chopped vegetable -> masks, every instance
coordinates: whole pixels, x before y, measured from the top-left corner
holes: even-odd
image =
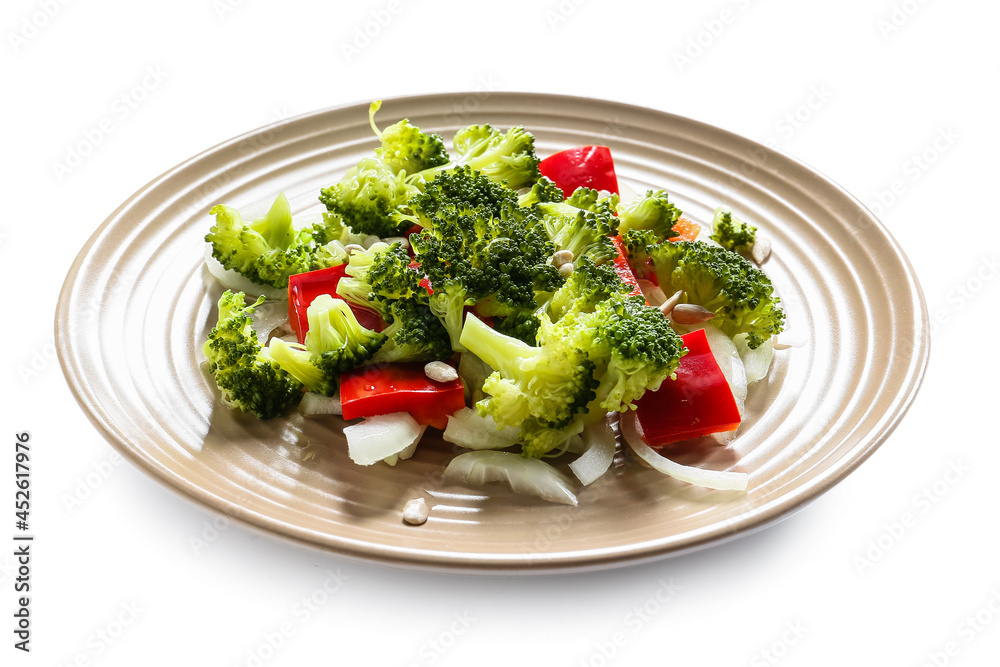
[[[460,378],[446,383],[435,382],[425,375],[423,363],[394,363],[385,365],[363,366],[340,376],[340,392],[344,418],[348,420],[358,418],[400,412],[410,413],[419,423],[442,429],[446,428],[448,416],[465,407],[463,386]]]
[[[461,454],[453,458],[443,473],[446,478],[475,485],[482,485],[489,482],[505,482],[517,493],[535,495],[549,501],[577,506],[578,502],[568,478],[554,467],[540,460],[527,458],[509,452],[489,451],[473,451]]]
[[[741,422],[740,411],[728,382],[713,354],[704,330],[698,330],[682,336],[687,352],[681,359],[674,381],[663,383],[657,391],[648,392],[636,401],[635,415],[641,426],[647,443],[654,447],[722,431],[736,430]]]
[[[539,163],[538,167],[542,175],[552,180],[567,196],[572,194],[579,186],[619,194],[618,182],[610,149],[604,146],[582,146],[563,150],[544,159]]]
[[[480,416],[476,410],[465,407],[449,415],[447,426],[442,435],[444,440],[472,450],[489,449],[503,449],[513,446],[518,442],[519,434],[519,429],[515,427],[500,427],[490,415]]]
[[[742,491],[748,488],[748,474],[740,472],[715,471],[679,464],[658,453],[644,441],[643,436],[634,425],[638,418],[630,416],[624,419],[623,434],[633,452],[653,469],[664,474],[684,482],[712,489]]]
[[[604,420],[587,425],[581,434],[585,449],[579,458],[569,464],[571,470],[584,486],[591,484],[603,475],[610,467],[613,461],[616,448],[615,434],[607,420]]]
[[[364,422],[344,427],[344,434],[347,440],[349,457],[357,464],[367,466],[397,455],[418,442],[425,429],[409,414],[401,412],[368,417]]]
[[[264,297],[260,297],[253,305],[246,305],[243,292],[227,291],[220,297],[218,304],[218,322],[211,331],[203,347],[203,351],[209,362],[209,369],[221,393],[223,402],[230,407],[255,414],[258,418],[265,419],[280,415],[302,398],[303,388],[301,383],[282,369],[270,358],[258,339],[252,325],[253,308],[263,302]]]
[[[739,255],[716,245],[702,242],[657,243],[647,231],[633,230],[625,235],[624,239],[633,268],[651,266],[660,287],[667,294],[683,289],[689,302],[700,305],[716,313],[717,319],[712,322],[731,337],[743,333],[748,334],[747,344],[753,350],[783,329],[784,315],[770,279],[759,269]]]

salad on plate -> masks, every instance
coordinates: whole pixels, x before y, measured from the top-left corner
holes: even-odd
[[[218,320],[204,344],[206,364],[224,404],[262,419],[279,419],[296,408],[305,416],[342,418],[350,458],[358,465],[400,465],[414,454],[427,427],[441,430],[443,439],[464,449],[445,468],[445,478],[471,485],[505,481],[514,491],[561,503],[577,504],[576,489],[592,483],[610,470],[621,442],[646,465],[685,482],[718,489],[746,490],[747,474],[682,465],[661,454],[665,445],[710,434],[725,444],[742,424],[747,388],[766,376],[784,315],[771,281],[761,268],[771,249],[757,228],[723,205],[705,225],[685,218],[663,189],[634,193],[618,180],[609,148],[580,145],[540,159],[527,129],[471,125],[456,132],[449,150],[441,136],[424,132],[404,119],[381,130],[374,120],[381,102],[375,101],[368,112],[378,147],[318,195],[326,210],[319,216],[294,220],[288,198],[279,193],[263,216],[251,218],[222,203],[211,210],[214,221],[206,237],[206,264],[225,289],[218,303]]]

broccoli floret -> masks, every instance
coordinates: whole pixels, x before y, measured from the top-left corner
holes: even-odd
[[[509,201],[504,204],[499,216],[494,216],[484,207],[461,210],[450,204],[437,212],[430,227],[410,237],[415,259],[429,279],[432,291],[431,308],[440,315],[449,317],[444,323],[455,343],[461,327],[460,311],[465,306],[475,305],[482,314],[506,316],[518,310],[536,308],[541,297],[559,287],[563,281],[556,268],[548,262],[554,249],[541,225],[528,209],[519,208]]]
[[[538,180],[528,191],[518,197],[518,206],[531,206],[535,204],[546,202],[562,202],[565,198],[563,191],[551,180],[542,175]]]
[[[322,189],[319,198],[329,211],[338,214],[343,222],[355,232],[383,237],[398,236],[417,221],[407,205],[408,201],[419,192],[417,188],[406,183],[406,175],[401,172],[397,175],[387,163],[378,158],[362,158],[355,168],[350,169],[338,183]]]
[[[723,206],[716,209],[713,220],[711,238],[725,248],[748,258],[754,246],[757,227],[733,215],[730,208]]]
[[[567,313],[572,311],[591,312],[602,302],[617,294],[629,294],[632,288],[620,278],[611,262],[598,265],[585,256],[578,259],[574,264],[574,271],[567,279],[564,285],[554,292],[546,304],[547,313],[553,321],[557,321]]]
[[[630,232],[625,237],[632,266],[643,266],[649,261],[661,287],[667,294],[680,290],[686,292],[686,301],[700,305],[716,314],[713,323],[730,337],[746,332],[748,346],[753,350],[783,329],[784,314],[770,280],[766,274],[740,255],[715,245],[696,241],[669,242],[660,244],[648,244],[649,238],[641,233]]]
[[[540,177],[538,166],[539,160],[534,150],[534,136],[522,127],[512,127],[505,133],[488,125],[471,125],[457,132],[453,140],[453,146],[458,156],[451,163],[419,172],[409,179],[416,185],[428,182],[441,172],[449,171],[461,166],[467,166],[498,183],[505,183],[509,188],[516,189],[534,184]]]
[[[572,437],[581,433],[586,425],[586,420],[578,418],[559,428],[552,427],[536,419],[532,418],[527,420],[522,424],[519,435],[523,456],[530,458],[540,458],[548,456],[557,456],[563,453]]]
[[[465,306],[474,304],[467,295],[467,290],[461,279],[454,278],[432,282],[432,292],[428,298],[428,303],[431,313],[438,318],[448,334],[451,346],[454,351],[461,352],[466,350],[460,341],[463,324]]]
[[[557,326],[578,347],[586,351],[596,369],[595,374],[601,383],[596,392],[598,405],[605,411],[626,411],[648,390],[655,391],[666,378],[673,376],[685,351],[682,340],[659,310],[646,304],[642,297],[619,292],[596,304],[592,312],[573,311],[562,319]]]
[[[209,362],[209,368],[222,395],[223,402],[230,407],[254,414],[263,420],[277,416],[301,399],[303,388],[301,383],[279,368],[265,354],[252,325],[253,309],[265,300],[262,296],[252,305],[246,305],[244,293],[226,290],[218,302],[219,318],[202,349]]]
[[[447,164],[450,160],[441,135],[427,134],[411,124],[408,119],[403,119],[381,131],[375,126],[374,116],[381,106],[381,100],[376,100],[370,105],[369,118],[371,126],[382,145],[375,151],[377,156],[397,174],[404,171],[409,174]]]
[[[533,310],[524,310],[516,311],[505,317],[497,317],[494,322],[494,329],[499,332],[522,341],[530,345],[535,345],[537,341],[537,335],[540,324],[537,313]]]
[[[315,355],[308,351],[304,345],[294,342],[287,342],[279,338],[274,338],[269,344],[265,351],[269,358],[284,372],[294,378],[311,392],[329,396],[336,395],[338,375],[327,375],[315,362]]]
[[[387,340],[385,334],[362,327],[348,303],[342,299],[336,299],[328,294],[321,294],[315,298],[306,311],[309,327],[304,345],[297,343],[288,343],[276,337],[268,347],[269,355],[281,368],[294,377],[311,391],[326,396],[333,396],[336,392],[340,375],[367,362]]]
[[[311,391],[328,396],[335,395],[341,374],[365,363],[382,347],[386,340],[385,334],[370,330],[360,325],[346,301],[324,294],[316,297],[306,310],[309,327],[304,344],[288,343],[280,339],[274,339],[269,346],[270,357],[285,371],[296,378]]]
[[[617,254],[614,246],[608,236],[617,233],[618,221],[613,213],[612,202],[607,199],[601,200],[597,198],[597,191],[579,187],[574,194],[564,202],[552,202],[540,203],[536,207],[542,215],[542,222],[550,239],[558,250],[567,250],[573,253],[574,259],[585,256],[599,264],[606,262],[614,258]]]
[[[681,211],[670,202],[667,193],[662,190],[654,191],[649,189],[645,195],[631,204],[620,208],[618,212],[619,224],[619,231],[622,235],[631,230],[650,230],[658,240],[665,240],[679,235],[673,228],[681,215]]]
[[[216,205],[209,211],[216,219],[205,239],[212,244],[213,256],[227,269],[235,270],[255,283],[280,288],[287,286],[289,276],[342,263],[342,254],[335,244],[328,248],[316,242],[310,230],[295,231],[290,205],[284,194],[279,194],[266,215],[247,223],[236,209],[223,205]]]
[[[337,294],[349,302],[377,311],[385,320],[391,319],[389,300],[407,298],[426,291],[419,285],[422,275],[409,265],[409,256],[397,242],[391,245],[377,241],[365,250],[356,250],[351,254],[345,271],[347,275],[338,281]]]
[[[453,142],[456,151],[459,155],[459,162],[483,173],[490,178],[499,182],[505,181],[508,187],[515,189],[533,184],[540,176],[538,165],[539,161],[534,150],[534,136],[520,126],[513,127],[504,133],[488,125],[471,125],[456,133]]]
[[[324,294],[316,297],[307,309],[307,317],[309,329],[305,337],[305,347],[313,356],[313,361],[323,372],[328,377],[338,378],[340,374],[366,363],[386,342],[387,336],[383,333],[370,330],[360,324],[348,304],[343,300]]]
[[[424,186],[423,192],[412,199],[409,204],[417,213],[422,226],[431,227],[436,216],[444,210],[453,208],[459,211],[470,211],[477,208],[494,217],[499,217],[504,208],[517,203],[517,196],[515,192],[467,166],[460,166],[451,171],[442,172]]]
[[[373,362],[387,362],[428,361],[448,359],[453,355],[449,333],[431,310],[425,299],[414,297],[389,302],[388,307],[391,323],[382,332],[388,340],[372,359]]]
[[[572,346],[567,338],[561,335],[545,335],[546,321],[542,319],[538,345],[532,346],[490,328],[473,315],[469,315],[462,330],[461,343],[496,371],[485,380],[482,390],[490,395],[476,406],[481,415],[490,415],[501,426],[519,426],[531,424],[550,429],[560,429],[569,426],[576,415],[587,412],[589,403],[595,398],[598,382],[594,377],[594,364],[583,351]],[[539,456],[548,452],[536,447],[524,451],[526,455]]]
[[[576,189],[565,201],[566,204],[595,213],[611,225],[618,224],[612,219],[616,214],[620,200],[619,195],[612,193],[601,196],[601,191],[582,186]]]

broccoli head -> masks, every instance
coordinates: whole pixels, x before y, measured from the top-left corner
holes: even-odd
[[[673,228],[681,215],[681,211],[670,202],[667,193],[662,190],[654,191],[649,189],[645,195],[628,205],[620,208],[618,212],[619,221],[619,231],[622,235],[631,230],[649,230],[658,240],[665,240],[679,235]]]
[[[783,329],[784,314],[770,280],[766,274],[740,255],[715,245],[696,241],[669,242],[660,244],[649,243],[649,237],[641,233],[629,232],[625,237],[630,263],[635,267],[643,267],[649,262],[665,294],[680,290],[686,293],[686,302],[697,304],[715,313],[714,324],[729,336],[746,333],[748,347],[755,349]]]
[[[374,116],[381,106],[381,100],[376,100],[370,105],[369,116],[371,127],[380,141],[380,147],[375,150],[376,155],[396,174],[403,172],[410,174],[447,164],[450,162],[442,137],[436,134],[427,134],[411,124],[408,119],[403,119],[383,130],[379,130],[374,121]]]
[[[426,298],[413,297],[395,300],[388,303],[388,314],[391,323],[381,332],[387,337],[386,342],[373,357],[373,362],[423,362],[448,359],[453,353],[448,331],[431,310]]]
[[[410,236],[415,260],[429,279],[432,291],[431,306],[436,312],[452,314],[445,323],[455,342],[462,324],[457,315],[462,307],[475,305],[482,314],[506,316],[518,310],[536,308],[539,296],[557,289],[563,281],[556,268],[548,262],[554,249],[541,225],[528,209],[520,208],[510,201],[504,203],[499,215],[495,215],[486,207],[462,209],[449,205],[437,211],[430,227]]]
[[[342,249],[335,243],[329,247],[317,243],[310,230],[297,231],[293,224],[290,205],[284,194],[279,194],[265,216],[247,223],[236,209],[223,205],[216,205],[209,211],[215,218],[215,223],[204,239],[212,245],[212,255],[227,269],[234,270],[255,283],[280,288],[287,286],[289,276],[342,263]]]
[[[531,206],[535,204],[547,202],[562,202],[565,198],[563,191],[553,181],[543,175],[532,185],[530,189],[518,197],[518,206]]]
[[[422,226],[431,227],[434,219],[440,212],[450,208],[460,211],[482,210],[492,216],[499,217],[503,208],[517,203],[517,196],[515,192],[467,166],[459,166],[453,170],[440,173],[425,185],[422,193],[417,195],[410,201],[410,205],[417,214]]]
[[[534,184],[540,178],[539,160],[534,150],[534,136],[522,127],[512,127],[505,133],[488,125],[471,125],[457,132],[453,139],[453,146],[458,156],[450,163],[421,171],[409,178],[410,182],[417,186],[430,181],[439,174],[463,166],[467,166],[494,181],[515,189]]]
[[[565,284],[554,292],[546,304],[547,313],[553,321],[557,321],[568,312],[592,312],[600,303],[609,299],[614,295],[631,293],[632,288],[621,279],[610,262],[598,265],[585,256],[578,259],[574,264],[574,270],[566,280]]]
[[[264,301],[262,296],[254,304],[247,306],[244,293],[226,290],[218,302],[219,318],[203,347],[211,372],[222,395],[223,402],[230,407],[254,414],[261,419],[276,417],[301,399],[303,386],[300,382],[281,369],[267,357],[252,326],[252,315],[254,308]]]
[[[751,254],[755,240],[757,228],[743,220],[736,217],[728,207],[723,206],[716,209],[713,220],[711,238],[725,248],[746,257]]]
[[[682,339],[671,327],[669,322],[657,308],[647,305],[642,297],[619,292],[596,304],[592,312],[572,311],[556,325],[581,349],[585,350],[596,368],[595,375],[601,382],[596,391],[598,405],[605,411],[623,411],[634,407],[634,403],[647,391],[656,391],[665,379],[673,376],[685,351]]]
[[[597,381],[594,377],[594,365],[585,352],[574,346],[562,335],[545,335],[546,320],[542,318],[538,345],[533,346],[490,328],[473,315],[468,315],[462,331],[461,344],[496,371],[485,380],[483,389],[489,396],[476,405],[481,415],[490,415],[500,426],[519,426],[533,424],[540,428],[561,429],[569,426],[577,415],[588,411],[588,406],[596,396]],[[537,446],[525,451],[525,455],[540,456],[549,451]]]
[[[347,171],[338,183],[322,189],[319,198],[329,211],[336,213],[354,232],[382,237],[390,237],[399,235],[415,223],[416,219],[407,205],[408,201],[419,192],[417,188],[406,183],[404,173],[396,174],[386,162],[377,158],[363,158],[355,167]]]
[[[567,250],[573,254],[574,259],[585,256],[598,264],[612,260],[618,253],[608,236],[617,233],[618,221],[614,214],[611,201],[597,199],[597,191],[586,188],[578,188],[574,194],[564,202],[546,202],[535,205],[541,215],[541,221],[551,241],[558,250]]]
[[[324,373],[328,377],[338,378],[340,374],[366,363],[382,346],[387,338],[385,334],[368,329],[360,324],[346,301],[324,294],[316,297],[306,310],[309,329],[305,337],[305,347],[314,357],[314,362]]]

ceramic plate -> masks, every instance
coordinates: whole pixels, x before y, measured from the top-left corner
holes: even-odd
[[[882,225],[848,193],[807,166],[726,131],[666,113],[606,101],[535,94],[494,93],[487,96],[441,94],[386,100],[379,117],[385,124],[404,116],[420,127],[446,136],[467,124],[523,125],[535,133],[539,155],[580,144],[606,144],[612,149],[620,179],[634,189],[665,188],[690,218],[707,223],[715,206],[726,202],[773,240],[773,252],[765,267],[783,300],[792,348],[776,351],[770,376],[750,390],[747,418],[731,445],[691,447],[673,453],[685,463],[750,473],[748,493],[717,492],[688,486],[636,465],[623,465],[579,493],[579,507],[560,506],[513,494],[496,485],[474,490],[442,481],[441,472],[455,451],[430,432],[414,458],[395,466],[359,467],[350,462],[338,418],[261,420],[223,408],[201,366],[201,346],[212,325],[220,289],[203,268],[204,237],[210,225],[209,208],[220,201],[241,208],[286,192],[297,214],[320,211],[317,193],[375,147],[365,103],[315,112],[255,131],[206,151],[162,175],[125,202],[95,233],[73,264],[61,294],[55,323],[60,358],[72,391],[95,426],[131,462],[184,497],[272,535],[347,557],[395,565],[456,571],[539,572],[591,569],[645,561],[721,542],[781,519],[835,484],[867,458],[897,425],[918,388],[928,354],[928,326],[921,293],[909,263]],[[413,497],[424,497],[431,507],[429,522],[416,528],[401,522],[401,507]]]

